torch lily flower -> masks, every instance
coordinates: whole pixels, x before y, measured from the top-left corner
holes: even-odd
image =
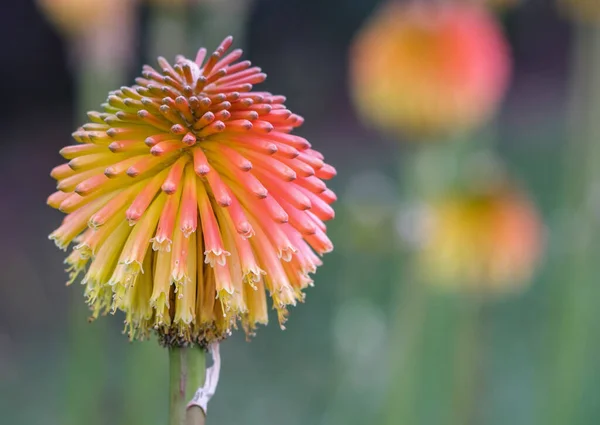
[[[249,335],[268,320],[266,290],[270,295],[281,325],[286,321],[288,307],[304,300],[303,290],[313,282],[309,276],[322,263],[318,256],[332,250],[324,222],[335,217],[331,205],[337,198],[324,182],[337,173],[304,138],[290,133],[303,123],[303,118],[284,107],[285,97],[252,90],[254,85],[263,82],[267,76],[247,61],[240,61],[242,50],[229,51],[233,38],[227,37],[212,54],[201,48],[194,61],[178,55],[173,66],[161,56],[158,69],[146,65],[135,85],[110,92],[102,112],[88,112],[89,122],[72,134],[77,144],[63,148],[60,153],[68,162],[53,169],[51,174],[58,182],[57,191],[48,198],[48,204],[67,214],[61,226],[49,236],[63,250],[75,243],[67,259],[71,283],[82,273],[85,292],[94,316],[119,309],[125,313],[126,326],[131,338],[143,338],[154,327],[166,342],[195,342],[206,344],[226,337],[239,321]]]

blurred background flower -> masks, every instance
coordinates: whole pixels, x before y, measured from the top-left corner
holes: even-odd
[[[514,292],[531,282],[532,275],[539,261],[543,238],[542,224],[534,206],[525,194],[513,183],[505,181],[491,181],[485,184],[461,191],[444,195],[442,199],[434,199],[425,208],[427,222],[418,255],[419,271],[425,282],[447,290],[461,290],[482,294]]]
[[[135,0],[106,0],[102,2],[98,2],[93,0],[37,0],[40,7],[49,20],[62,32],[69,37],[81,37],[93,28],[109,28],[114,21],[119,15],[123,14],[125,10],[135,3]]]
[[[511,64],[507,45],[500,27],[486,10],[475,5],[447,2],[432,2],[412,1],[405,3],[390,1],[381,6],[357,36],[351,54],[351,86],[357,110],[366,121],[387,131],[421,137],[436,137],[468,131],[485,123],[497,109],[507,87]]]

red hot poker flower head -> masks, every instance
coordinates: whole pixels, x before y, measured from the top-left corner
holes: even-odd
[[[239,61],[243,51],[237,49],[227,53],[233,38],[227,37],[211,55],[201,48],[194,61],[178,56],[174,65],[159,57],[159,70],[146,65],[136,85],[111,92],[102,112],[89,112],[90,121],[72,135],[78,143],[60,150],[69,162],[54,168],[51,174],[58,182],[58,191],[49,197],[48,204],[68,214],[61,225],[50,237],[65,251],[71,242],[76,243],[67,260],[72,281],[82,272],[85,291],[95,317],[108,311],[123,310],[131,337],[144,337],[152,327],[175,339],[205,343],[225,337],[240,319],[247,333],[252,333],[258,323],[267,324],[266,289],[270,294],[281,324],[285,321],[288,306],[304,299],[302,290],[313,283],[309,276],[322,263],[317,256],[333,249],[323,222],[335,217],[331,205],[337,197],[323,182],[337,173],[304,138],[290,134],[304,120],[284,107],[285,97],[251,90],[267,76],[247,61]]]

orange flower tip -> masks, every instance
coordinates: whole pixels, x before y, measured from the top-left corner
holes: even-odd
[[[245,239],[248,239],[255,235],[254,229],[253,228],[249,222],[245,221],[244,221],[240,223],[239,223],[236,228],[237,232]]]
[[[316,173],[316,176],[322,179],[328,180],[336,176],[338,174],[337,173],[336,169],[332,166],[328,164],[324,164]]]
[[[182,142],[187,145],[189,146],[193,146],[196,142],[196,137],[193,133],[189,132],[182,138]]]
[[[140,273],[144,274],[143,266],[141,262],[140,262],[136,260],[128,259],[120,263],[125,265],[126,267],[126,272],[131,275],[134,276]]]
[[[119,134],[119,130],[116,128],[111,128],[107,130],[106,133],[108,136],[113,137],[117,136]],[[91,136],[90,137],[91,139]]]
[[[170,129],[170,130],[172,134],[181,135],[186,133],[186,130],[184,126],[180,124],[174,124]]]
[[[81,183],[75,187],[74,192],[79,195],[83,197],[84,197],[90,194],[95,189],[94,187],[90,187],[86,182]]]
[[[140,100],[140,101],[145,107],[150,108],[156,108],[156,102],[154,101],[150,98],[146,96],[143,96]],[[138,110],[138,117],[143,118],[145,117],[140,117],[139,112]],[[151,95],[150,93],[147,94]]]
[[[177,185],[175,183],[171,182],[166,182],[161,186],[161,190],[166,193],[170,195],[175,193],[177,189]]]
[[[117,177],[119,173],[118,172],[114,167],[107,167],[104,171],[104,175],[105,175],[109,178],[113,178]]]
[[[128,168],[126,172],[127,175],[131,177],[135,177],[139,175],[140,173],[140,171],[135,168],[133,166],[129,168]]]
[[[65,192],[57,191],[49,196],[47,199],[47,204],[52,207],[55,208],[59,208],[60,204],[70,195],[63,193]]]
[[[312,204],[310,200],[306,197],[302,196],[303,197],[298,197],[296,198],[297,204],[298,209],[305,211],[309,210],[312,208]]]
[[[220,301],[222,305],[222,309],[224,313],[223,317],[227,317],[227,312],[231,311],[230,301],[235,292],[234,288],[224,288],[217,291],[216,299]]]
[[[210,172],[210,168],[209,166],[205,164],[198,165],[200,166],[195,167],[194,171],[195,171],[197,175],[201,176],[205,176]]]
[[[199,122],[209,124],[215,120],[215,115],[213,112],[209,111],[202,115],[202,116]],[[228,111],[224,110],[219,112],[220,113],[226,112],[230,115]]]
[[[212,100],[208,97],[202,97],[198,99],[199,105],[199,106],[204,107],[208,107],[212,104]]]
[[[327,203],[329,204],[333,203],[337,201],[337,197],[334,192],[329,189],[326,189],[320,194],[322,199]]]
[[[55,232],[52,232],[48,237],[48,239],[53,241],[58,248],[64,251],[68,250],[67,249],[69,244],[62,241],[59,235]]]
[[[91,121],[96,122],[101,122],[103,119],[103,114],[97,111],[90,111],[86,113],[86,114]]]
[[[296,172],[290,169],[286,169],[285,171],[284,169],[284,175],[285,179],[289,182],[296,180],[297,176]]]
[[[154,251],[169,252],[171,251],[172,241],[172,240],[163,236],[158,236],[153,238],[152,239],[151,237],[150,242],[152,242],[152,247]]]
[[[293,256],[293,254],[297,253],[297,249],[292,246],[290,246],[279,249],[277,254],[278,258],[286,262],[290,262]]]
[[[183,106],[187,107],[188,105],[188,101],[186,97],[184,96],[179,96],[175,98],[175,103],[180,106],[185,107]]]
[[[258,112],[254,111],[251,111],[246,114],[245,114],[247,119],[251,121],[257,120],[259,117],[259,116]]]
[[[151,137],[147,137],[144,141],[145,145],[146,145],[149,147],[151,147],[158,143],[158,142],[157,138],[150,136]]]
[[[231,198],[227,195],[223,195],[216,199],[219,206],[224,207],[228,207],[230,206],[232,202]],[[267,195],[263,196],[266,197],[266,196]]]
[[[239,101],[240,105],[245,108],[248,108],[254,104],[254,102],[252,99],[248,98],[244,98]]]
[[[278,151],[278,146],[272,143],[267,143],[265,146],[265,148],[267,152],[269,155],[273,155],[277,153]],[[299,155],[299,152],[296,153]]]
[[[249,160],[245,160],[244,158],[244,160],[240,162],[239,167],[242,171],[247,172],[251,170],[252,170],[253,166],[251,162]]]
[[[266,121],[259,121],[254,124],[254,128],[262,132],[269,133],[274,130],[274,126],[270,123]]]
[[[115,120],[111,117],[107,117],[104,121],[108,124],[111,125],[115,125],[121,121],[128,121],[135,120],[135,118],[132,114],[122,111],[117,111],[115,114],[117,120]]]
[[[212,74],[211,75],[209,79],[207,79],[207,83],[211,83],[227,75],[227,71],[225,68],[221,68]]]
[[[231,205],[231,198],[228,196],[223,196],[216,200],[218,205],[224,208],[226,208]]]
[[[225,130],[226,126],[224,122],[220,120],[218,120],[203,128],[198,134],[198,136],[203,137],[204,137],[221,132]]]
[[[237,91],[244,92],[248,92],[252,90],[253,86],[253,85],[249,83],[245,83],[238,86],[237,87]],[[266,78],[266,75],[265,76]]]
[[[248,269],[247,274],[246,272],[245,276],[249,282],[257,283],[261,281],[262,276],[266,276],[268,274],[258,266],[253,266],[252,268]]]
[[[177,272],[176,273],[175,269],[171,275],[171,281],[175,286],[174,292],[177,293],[177,298],[182,300],[183,296],[182,286],[187,284],[187,283],[191,281],[191,279],[184,274]]]
[[[228,35],[222,42],[217,50],[222,54],[225,51],[230,48],[233,42],[233,37],[232,35]]]
[[[69,201],[69,199],[67,199],[61,203],[58,209],[61,212],[66,213],[68,214],[71,207],[72,201]]]
[[[286,211],[280,210],[273,215],[273,219],[277,222],[283,224],[288,223],[289,221],[289,217],[287,213],[284,212]]]
[[[291,110],[285,109],[280,109],[272,111],[270,115],[274,118],[277,118],[277,120],[282,122],[287,120],[292,114]]]
[[[159,88],[162,92],[164,94],[168,96],[169,97],[174,98],[178,96],[178,93],[168,86],[166,86],[166,85]],[[152,92],[151,86],[152,85],[148,85],[148,87]]]
[[[130,226],[132,226],[137,223],[137,222],[141,217],[143,213],[143,211],[141,211],[134,209],[129,208],[126,212],[126,219],[128,222]]]
[[[196,81],[196,89],[197,91],[201,91],[204,86],[206,85],[207,81],[208,80],[206,76],[202,75],[198,77]]]
[[[62,148],[59,152],[59,153],[63,158],[68,159],[70,159],[74,157],[72,156],[77,156],[77,152],[82,146],[80,145],[78,146],[69,146]]]
[[[268,190],[263,187],[258,189],[254,192],[256,196],[260,199],[264,199],[267,198],[268,194]]]
[[[154,156],[160,156],[164,154],[165,153],[165,149],[162,146],[156,145],[151,148],[150,153]]]
[[[196,227],[189,223],[183,223],[180,229],[182,232],[185,238],[189,238],[193,232],[194,233],[197,230]]]
[[[212,250],[208,250],[204,252],[205,256],[205,264],[210,264],[214,268],[217,264],[221,266],[226,266],[226,257],[231,255],[229,252],[221,249],[214,249]]]
[[[185,96],[189,97],[190,96],[194,93],[194,89],[189,85],[185,85],[183,88],[183,92]],[[167,83],[171,84],[173,83],[169,82]],[[166,80],[165,82],[167,82]]]
[[[83,129],[80,129],[74,132],[70,134],[76,141],[81,142],[82,142],[82,137],[86,136],[85,135],[85,131],[84,133]]]
[[[303,277],[302,275],[302,280],[305,285],[309,287],[314,287],[314,280],[310,278],[306,273]],[[311,269],[306,272],[312,273],[315,273],[316,271],[316,267],[312,267]],[[304,302],[304,300],[301,301]]]

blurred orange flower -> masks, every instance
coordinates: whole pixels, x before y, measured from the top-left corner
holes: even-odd
[[[110,27],[112,21],[117,15],[128,12],[135,0],[37,0],[39,7],[54,25],[67,36],[75,36],[89,31],[90,27]]]
[[[467,4],[413,1],[406,4],[393,1],[383,5],[356,37],[351,53],[351,88],[357,110],[366,121],[385,130],[417,137],[441,137],[470,130],[484,123],[496,110],[506,90],[511,66],[507,43],[497,22],[484,8]]]
[[[89,112],[90,121],[72,135],[79,144],[66,147],[60,152],[69,162],[53,169],[52,175],[58,182],[58,191],[49,197],[48,204],[68,214],[60,227],[49,236],[65,251],[72,241],[77,242],[67,259],[72,281],[83,272],[87,298],[95,315],[112,310],[124,310],[131,337],[144,337],[153,326],[166,338],[207,343],[225,337],[240,319],[248,334],[267,321],[266,289],[270,294],[281,325],[285,322],[288,306],[304,300],[303,290],[313,282],[309,276],[322,262],[317,256],[333,249],[323,222],[333,218],[334,193],[322,181],[334,177],[335,171],[305,138],[290,134],[304,120],[284,107],[285,97],[252,90],[254,85],[263,82],[267,76],[247,61],[238,61],[242,54],[240,48],[226,54],[233,40],[229,37],[211,55],[201,48],[194,61],[178,56],[174,66],[159,57],[159,71],[146,65],[136,85],[111,92],[102,112]]]
[[[431,204],[428,209],[428,224],[419,254],[420,269],[428,283],[448,289],[465,290],[481,293],[502,293],[517,290],[530,281],[541,254],[543,243],[543,228],[540,217],[531,201],[519,190],[512,185],[502,183],[491,185],[484,190],[465,192],[447,197]]]

